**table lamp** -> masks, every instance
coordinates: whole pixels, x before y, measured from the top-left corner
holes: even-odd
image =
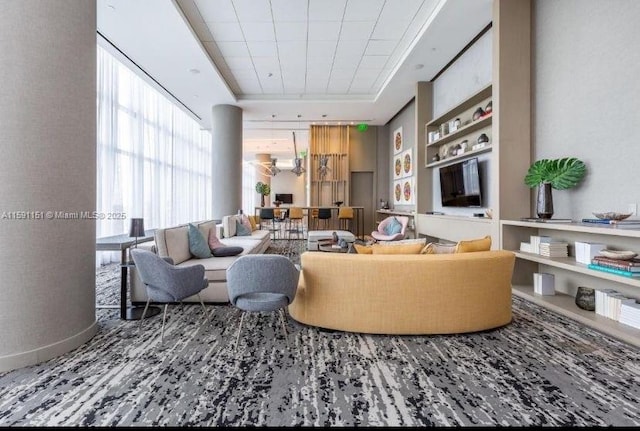
[[[131,237],[135,237],[135,243],[134,247],[137,248],[137,243],[138,237],[144,237],[145,235],[144,222],[144,218],[132,218],[131,220],[129,236]]]

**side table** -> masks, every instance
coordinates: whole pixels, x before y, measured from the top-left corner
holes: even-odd
[[[136,241],[132,238],[125,234],[100,238],[96,239],[96,251],[121,251],[121,281],[120,304],[120,318],[124,320],[140,320],[145,307],[131,306],[127,306],[128,276],[128,268],[136,265],[128,257],[128,250]],[[137,239],[137,243],[152,241],[154,238],[154,230],[145,231],[145,236]],[[145,318],[159,314],[161,311],[160,307],[149,306]]]

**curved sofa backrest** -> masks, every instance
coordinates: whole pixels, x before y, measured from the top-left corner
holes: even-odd
[[[480,331],[504,325],[511,321],[511,281],[515,259],[514,253],[501,250],[483,252],[429,255],[373,255],[309,252],[301,254],[302,271],[295,302],[288,308],[292,317],[304,323],[327,328],[366,333],[393,334],[441,334]]]

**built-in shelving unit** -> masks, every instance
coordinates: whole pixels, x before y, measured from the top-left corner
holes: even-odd
[[[596,288],[612,288],[629,297],[640,299],[640,279],[627,277],[589,269],[586,264],[575,262],[575,241],[602,243],[613,249],[623,249],[640,250],[640,228],[629,226],[594,225],[584,223],[548,223],[507,220],[502,220],[500,224],[501,230],[501,248],[514,251],[516,258],[516,265],[514,269],[513,294],[539,304],[633,345],[640,346],[640,330],[599,315],[594,312],[580,309],[575,303],[575,294],[578,286],[586,286]],[[521,252],[519,246],[521,242],[528,242],[532,235],[544,235],[569,243],[569,256],[561,258],[550,258],[533,253]],[[534,294],[532,280],[534,272],[546,272],[554,274],[556,295],[546,296]]]
[[[472,156],[491,151],[492,149],[491,144],[479,149],[473,150],[468,151],[463,154],[457,156],[453,156],[446,159],[435,162],[427,163],[426,168],[432,168],[440,166],[444,166],[455,162],[462,159],[468,158]]]
[[[461,102],[448,111],[425,124],[425,167],[431,168],[452,162],[472,155],[491,150],[491,128],[493,116],[492,110],[479,118],[473,120],[474,112],[479,108],[485,109],[492,98],[492,85],[488,85],[476,93]],[[438,138],[430,141],[429,136],[432,132],[439,132],[442,125],[451,123],[455,119],[460,119],[460,126],[455,130],[439,136]],[[475,149],[471,148],[477,143],[477,139],[483,132],[488,136],[489,140],[483,148]],[[466,140],[466,148],[462,149],[463,144]]]

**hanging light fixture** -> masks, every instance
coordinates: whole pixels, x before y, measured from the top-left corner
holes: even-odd
[[[320,155],[320,166],[318,170],[320,176],[323,178],[326,176],[327,172],[331,170],[327,165],[328,165],[329,157],[326,155]]]
[[[276,176],[280,171],[281,173],[281,169],[276,166],[277,159],[275,158],[271,158],[271,163],[269,167],[268,168],[269,174],[272,176]]]
[[[290,171],[296,174],[298,176],[302,175],[306,170],[303,166],[303,159],[299,157],[298,156],[296,144],[295,132],[292,132],[293,136],[294,148],[294,168]]]

